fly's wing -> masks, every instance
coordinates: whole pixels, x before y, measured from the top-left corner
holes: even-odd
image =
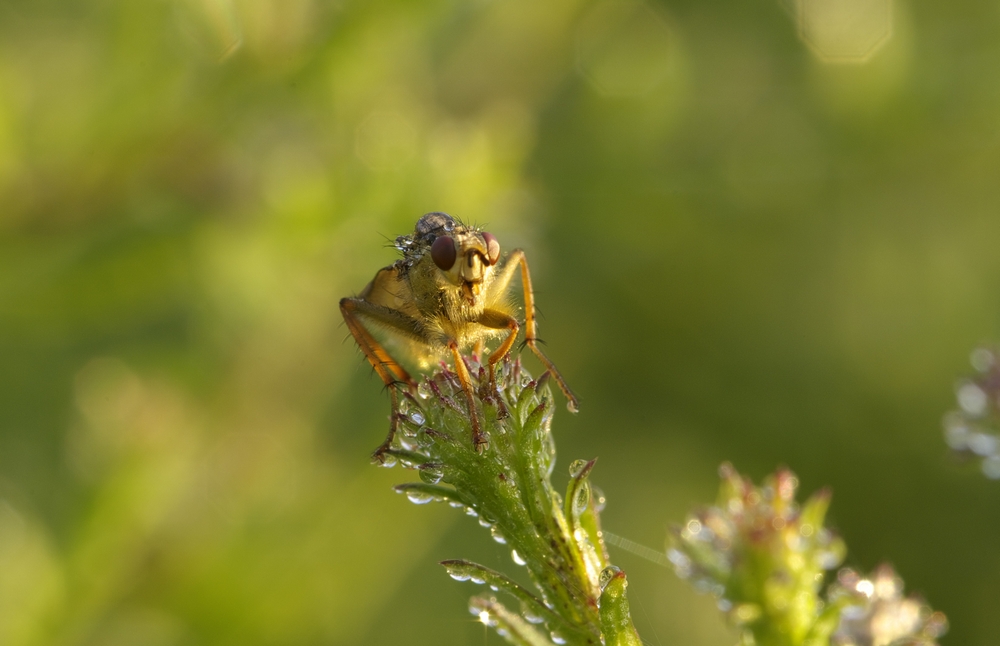
[[[427,330],[427,320],[418,309],[415,296],[408,280],[401,275],[397,266],[393,265],[380,270],[372,280],[359,295],[359,299],[376,307],[379,311],[362,312],[361,316],[369,323],[387,333],[383,337],[386,344],[400,351],[418,363],[421,369],[426,369],[442,352],[442,348],[437,348]]]
[[[419,312],[416,307],[413,294],[407,281],[400,276],[398,268],[393,265],[380,270],[359,296],[370,303],[383,306],[400,312],[414,319],[419,319]]]

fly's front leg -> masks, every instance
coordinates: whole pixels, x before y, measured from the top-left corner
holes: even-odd
[[[447,345],[453,356],[458,377],[466,397],[472,430],[472,439],[474,448],[477,453],[482,452],[488,443],[486,435],[482,432],[480,420],[476,408],[471,379],[456,342],[452,340]]]
[[[508,413],[506,407],[498,393],[495,374],[496,364],[509,354],[518,333],[520,326],[515,318],[497,310],[486,309],[476,322],[486,327],[494,329],[509,329],[508,334],[488,359],[489,386],[491,396],[495,396],[498,406],[498,415],[505,418]]]
[[[512,278],[514,272],[519,265],[521,273],[525,311],[525,343],[548,370],[567,400],[567,408],[572,412],[578,412],[578,399],[568,386],[555,366],[542,351],[538,345],[537,330],[537,323],[535,313],[534,298],[527,261],[523,251],[518,248],[510,253],[504,270],[498,280],[503,288]]]
[[[384,463],[384,454],[391,446],[397,427],[399,412],[399,405],[396,387],[400,383],[405,384],[412,389],[416,387],[416,383],[409,374],[382,346],[371,334],[362,322],[362,317],[376,322],[403,336],[423,341],[420,327],[417,321],[396,310],[384,306],[371,303],[361,298],[345,298],[340,300],[340,309],[349,330],[368,361],[389,390],[391,401],[390,429],[385,441],[373,452],[373,459],[380,463]]]

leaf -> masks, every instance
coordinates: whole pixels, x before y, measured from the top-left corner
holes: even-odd
[[[460,581],[470,580],[474,583],[484,584],[503,591],[509,594],[522,603],[523,611],[529,615],[540,618],[550,624],[562,624],[562,619],[543,604],[544,602],[525,588],[498,572],[475,563],[464,560],[447,560],[441,562],[451,577]]]
[[[630,609],[626,594],[627,580],[624,572],[615,567],[610,567],[602,572],[601,578],[603,589],[600,599],[600,617],[605,646],[642,646],[642,642],[635,629],[630,616]]]

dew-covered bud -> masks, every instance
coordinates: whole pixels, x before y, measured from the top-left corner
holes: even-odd
[[[958,456],[978,460],[984,475],[991,479],[1000,479],[1000,364],[997,348],[982,346],[974,349],[970,356],[970,362],[975,372],[972,376],[962,378],[956,384],[955,389],[957,408],[944,415],[943,426],[945,440],[951,450]]]
[[[830,641],[833,646],[879,646],[904,643],[908,646],[936,646],[936,640],[947,631],[947,621],[943,613],[934,611],[919,598],[904,596],[902,580],[888,564],[880,565],[870,576],[865,577],[853,570],[845,568],[838,575],[837,582],[830,587],[829,596],[831,602],[842,606],[839,624]]]
[[[799,481],[789,470],[779,470],[757,487],[727,463],[719,469],[722,481],[716,505],[692,514],[685,523],[673,530],[673,548],[667,553],[678,575],[691,581],[698,590],[720,596],[720,606],[734,624],[752,632],[761,626],[768,625],[787,633],[804,635],[813,629],[822,609],[819,593],[825,571],[840,565],[845,549],[842,541],[822,524],[831,498],[827,490],[820,491],[800,506],[795,497]]]

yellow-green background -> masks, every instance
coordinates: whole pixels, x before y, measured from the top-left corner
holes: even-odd
[[[3,0],[0,4],[0,644],[9,645],[499,644],[465,610],[475,586],[450,581],[436,561],[467,556],[509,571],[515,566],[475,522],[444,506],[415,507],[389,488],[412,473],[369,467],[368,454],[384,436],[389,402],[341,324],[337,303],[395,257],[385,241],[408,231],[421,213],[439,209],[488,226],[506,248],[524,247],[531,262],[548,350],[582,400],[580,415],[556,415],[561,471],[574,458],[600,456],[594,477],[609,497],[605,528],[657,549],[688,508],[714,498],[717,464],[728,459],[757,479],[781,464],[798,472],[804,492],[833,487],[832,521],[848,541],[848,563],[866,570],[887,559],[953,623],[945,644],[993,645],[1000,630],[1000,486],[948,458],[939,427],[971,348],[1000,334],[1000,4],[975,0],[900,0],[891,7],[891,36],[877,43],[880,0],[673,0],[636,4],[574,0],[329,1],[311,0]],[[724,645],[735,642],[713,605],[661,567],[617,551],[613,558],[628,572],[635,621],[648,644]],[[823,39],[866,53],[867,62],[825,60]]]

